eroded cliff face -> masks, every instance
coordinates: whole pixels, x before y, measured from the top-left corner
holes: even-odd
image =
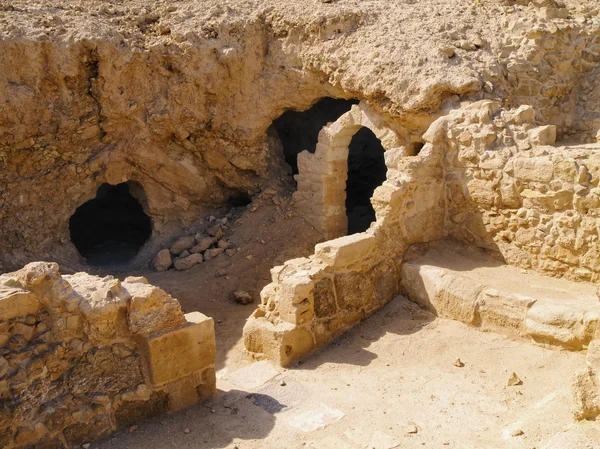
[[[265,58],[265,43],[259,31],[249,33],[250,37],[236,41],[236,48],[224,46],[218,52],[212,47],[158,48],[142,53],[100,42],[82,42],[69,46],[15,42],[3,42],[3,98],[1,140],[2,186],[1,237],[4,247],[3,262],[15,266],[33,258],[48,258],[75,263],[78,254],[70,242],[68,222],[78,206],[95,197],[99,185],[135,182],[141,187],[134,194],[152,220],[155,243],[159,244],[161,237],[182,229],[231,197],[254,194],[266,185],[287,176],[283,166],[283,156],[275,138],[267,132],[274,115],[290,106],[306,107],[320,97],[329,95],[334,89],[320,83],[315,75],[305,81],[293,72],[272,75],[274,60]],[[290,90],[284,86],[306,84],[306,88]]]
[[[65,2],[46,1],[40,9],[24,1],[12,2],[0,10],[0,190],[0,271],[16,268],[31,260],[50,259],[75,266],[83,264],[69,234],[69,219],[80,205],[95,197],[101,184],[130,183],[130,190],[152,221],[152,236],[133,263],[141,266],[161,247],[232,197],[249,196],[282,181],[292,187],[278,137],[271,125],[286,109],[305,110],[322,97],[351,98],[363,101],[403,140],[416,142],[434,120],[465,101],[493,98],[511,105],[532,104],[536,107],[538,124],[557,124],[558,138],[592,141],[600,128],[595,107],[600,24],[593,3],[577,2],[566,8],[548,8],[545,3],[525,7],[492,1],[410,2],[391,9],[386,1],[314,3],[268,1],[255,6],[252,2],[183,1],[174,5],[158,2],[151,7],[133,0],[117,5],[69,0]]]

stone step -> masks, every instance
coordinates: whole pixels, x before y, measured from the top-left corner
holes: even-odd
[[[593,285],[544,276],[537,273],[504,264],[478,248],[471,248],[452,242],[439,242],[418,254],[414,254],[404,261],[401,267],[401,282],[406,294],[410,299],[438,315],[509,336],[530,339],[541,344],[558,346],[575,351],[586,349],[597,329],[600,313],[600,303]]]

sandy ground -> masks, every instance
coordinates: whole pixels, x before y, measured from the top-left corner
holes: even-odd
[[[270,281],[269,268],[291,258],[310,254],[320,237],[286,206],[286,200],[276,196],[256,201],[226,229],[226,236],[237,250],[233,257],[222,256],[183,272],[156,273],[149,271],[118,273],[119,277],[139,273],[177,298],[186,312],[198,310],[214,318],[216,328],[218,393],[213,399],[181,412],[156,418],[91,445],[91,449],[207,448],[311,448],[320,449],[416,447],[455,448],[541,448],[558,432],[567,431],[585,434],[593,441],[600,441],[600,427],[595,423],[573,423],[571,385],[572,374],[585,365],[584,354],[544,348],[491,333],[485,333],[457,322],[437,318],[400,296],[381,311],[320,351],[288,369],[250,360],[243,351],[242,330],[245,321],[255,308],[261,288]],[[255,297],[255,305],[242,306],[230,300],[230,293],[237,289],[247,290]],[[517,374],[524,384],[510,387],[506,384],[512,372]],[[457,368],[454,363],[459,357],[466,366]]]
[[[377,314],[322,350],[288,369],[277,368],[263,361],[239,368],[227,360],[242,360],[239,343],[219,354],[218,393],[213,399],[181,412],[142,423],[131,431],[125,430],[104,441],[92,443],[91,448],[145,449],[150,448],[366,448],[418,447],[483,448],[541,448],[557,432],[566,431],[584,434],[592,441],[600,441],[600,429],[596,423],[572,424],[570,386],[572,374],[583,363],[584,355],[547,349],[523,342],[512,341],[493,333],[484,333],[456,322],[435,318],[399,296]],[[229,314],[237,305],[231,304],[216,315],[241,327],[243,313]],[[513,371],[522,379],[523,385],[509,387],[506,382]],[[464,368],[453,365],[458,356],[464,363]]]

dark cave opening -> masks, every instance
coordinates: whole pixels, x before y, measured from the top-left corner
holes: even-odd
[[[346,211],[348,219],[348,234],[366,231],[375,219],[375,212],[371,203],[371,198],[376,188],[381,185],[386,178],[387,169],[384,157],[384,149],[381,143],[371,130],[362,127],[354,136],[349,146],[348,167],[348,177],[346,185]]]
[[[287,111],[274,121],[273,124],[282,143],[285,159],[292,169],[293,174],[298,174],[297,158],[298,154],[304,150],[314,153],[317,143],[319,133],[323,127],[329,123],[337,120],[340,116],[349,111],[352,105],[360,103],[354,99],[348,100],[325,97],[320,100],[306,111]]]
[[[152,226],[150,217],[145,213],[140,203],[131,193],[132,188],[137,192],[143,192],[140,186],[133,183],[123,183],[113,186],[105,183],[99,187],[95,198],[78,207],[69,222],[71,240],[81,255],[86,259],[88,264],[98,266],[124,264],[130,261],[138,252],[152,234]]]

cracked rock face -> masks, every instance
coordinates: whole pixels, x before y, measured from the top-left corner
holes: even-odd
[[[241,192],[250,195],[287,176],[277,136],[268,131],[274,119],[289,109],[304,110],[324,96],[365,100],[390,128],[410,138],[420,136],[445,108],[457,106],[460,101],[499,96],[510,105],[533,104],[544,123],[555,125],[559,137],[574,136],[583,141],[594,140],[600,127],[595,119],[598,27],[594,1],[565,1],[567,8],[487,0],[479,2],[425,0],[390,9],[388,1],[315,3],[310,9],[302,2],[267,1],[257,5],[207,0],[150,5],[134,0],[108,6],[104,2],[47,1],[45,10],[34,9],[25,1],[15,1],[0,10],[1,53],[0,100],[0,237],[4,250],[0,256],[0,269],[5,271],[43,257],[75,266],[82,261],[70,240],[68,221],[78,206],[93,198],[100,185],[130,182],[140,186],[134,194],[152,221],[152,237],[135,262],[141,265],[188,225]]]

